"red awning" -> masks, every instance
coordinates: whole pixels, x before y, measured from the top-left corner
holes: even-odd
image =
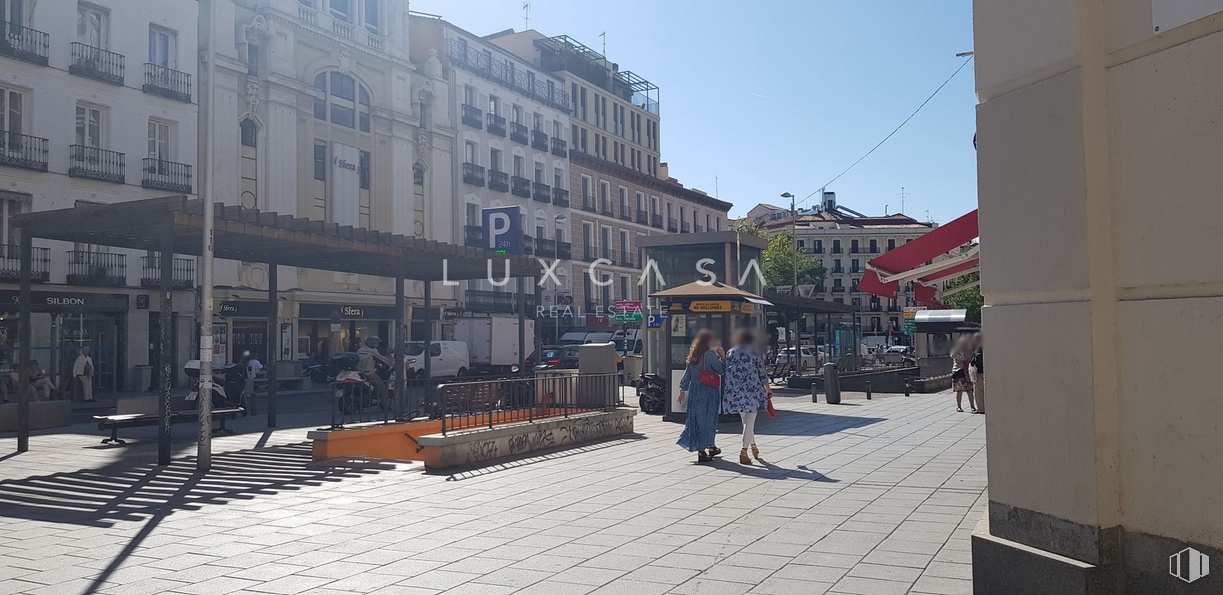
[[[886,297],[895,298],[900,281],[882,283],[880,275],[892,276],[910,271],[973,240],[978,237],[978,211],[974,210],[868,262],[868,270],[859,284],[859,290]],[[950,274],[971,269],[979,264],[979,260],[974,258],[939,271],[934,271],[913,280],[929,282],[946,277]],[[915,300],[928,303],[933,300],[934,290],[915,283]],[[924,287],[919,293],[917,287]]]

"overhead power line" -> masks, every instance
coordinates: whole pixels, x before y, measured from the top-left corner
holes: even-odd
[[[854,162],[842,172],[821,186],[820,189],[813,192],[799,202],[800,205],[847,173],[869,156],[885,143],[910,121],[914,117],[966,66],[974,58],[970,54],[959,67],[928,97],[902,122],[884,138],[861,157]]]

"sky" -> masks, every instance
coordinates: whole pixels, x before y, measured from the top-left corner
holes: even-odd
[[[789,191],[801,199],[814,193],[865,154],[917,109],[965,60],[954,55],[972,50],[971,0],[940,0],[936,2],[836,0],[530,0],[530,27],[550,36],[565,34],[600,52],[606,31],[606,56],[625,70],[631,70],[660,87],[662,161],[669,163],[671,177],[734,204],[731,217],[740,217],[759,202],[789,207],[779,195]],[[900,212],[903,187],[905,215],[944,223],[977,207],[973,66],[971,62],[887,143],[829,186],[840,204],[870,216]],[[523,0],[411,0],[411,9],[436,14],[477,35],[524,27]]]

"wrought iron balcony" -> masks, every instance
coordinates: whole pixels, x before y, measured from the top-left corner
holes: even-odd
[[[18,25],[4,20],[0,20],[0,32],[4,33],[0,39],[0,54],[9,57],[42,66],[48,66],[49,46],[49,37],[47,33]]]
[[[835,247],[830,250],[831,255],[832,254],[842,254],[843,250],[839,247]]]
[[[552,197],[552,201],[554,205],[562,207],[570,207],[569,191],[555,186],[552,190],[553,195]]]
[[[568,157],[567,142],[560,138],[554,136],[551,139],[551,150],[552,154],[561,157]]]
[[[171,262],[172,274],[171,281],[173,289],[182,290],[195,288],[195,259],[174,257]],[[140,283],[142,287],[151,288],[159,288],[161,279],[160,255],[142,256],[142,273]]]
[[[663,223],[661,214],[651,214],[651,226],[658,229],[663,229]]]
[[[632,254],[625,252],[621,252],[619,256],[619,262],[621,266],[632,267],[633,265],[633,261]]]
[[[16,281],[20,279],[21,254],[19,245],[0,245],[0,280]],[[35,282],[49,282],[50,259],[48,248],[33,247],[31,254],[31,280]]]
[[[145,63],[145,76],[143,90],[146,93],[184,102],[191,103],[191,78],[189,74],[152,63]]]
[[[681,222],[681,233],[691,233],[691,224],[686,221]]]
[[[474,226],[468,225],[463,227],[464,235],[464,243],[466,246],[477,247],[482,247],[483,239],[483,228],[480,226]]]
[[[536,238],[535,242],[536,254],[537,256],[548,257],[557,257],[557,242],[553,240],[541,238]]]
[[[513,293],[482,290],[465,290],[465,302],[467,310],[472,312],[493,313],[516,313],[517,294]]]
[[[831,271],[831,273],[838,274],[845,273],[845,269],[841,267],[834,267]]]
[[[146,158],[142,160],[142,187],[188,194],[192,192],[192,165],[150,158]]]
[[[507,136],[506,119],[502,116],[491,113],[486,114],[487,130],[491,133],[503,137]]]
[[[600,213],[605,216],[610,217],[614,217],[614,214],[610,200],[605,200],[601,206]]]
[[[671,232],[678,232],[678,221],[674,218],[668,218],[667,230]]]
[[[508,192],[510,188],[509,183],[509,177],[508,173],[495,170],[488,170],[488,188],[498,191],[504,192]]]
[[[588,196],[584,196],[583,199],[582,210],[588,212],[594,213],[598,211],[593,201],[593,197]]]
[[[68,261],[67,283],[73,285],[106,286],[122,287],[126,285],[126,255],[122,254],[81,251],[67,251]]]
[[[697,233],[701,233],[705,230],[704,229],[700,224],[694,226],[694,232]]]
[[[531,130],[531,146],[536,149],[542,151],[548,151],[549,147],[548,139],[548,135],[544,132],[540,130]]]
[[[509,134],[511,140],[525,145],[529,143],[528,130],[526,126],[517,122],[511,122],[509,125]]]
[[[647,212],[643,210],[636,210],[636,223],[643,225],[649,225],[649,216]]]
[[[468,104],[461,105],[461,117],[462,123],[471,127],[479,129],[483,129],[483,116],[482,111],[478,108]]]
[[[469,46],[459,39],[452,38],[446,40],[446,56],[455,67],[462,68],[486,79],[547,104],[568,114],[571,108],[568,93],[564,91],[563,86],[531,76],[530,70],[515,68],[513,64],[495,58],[491,55]]]
[[[845,293],[846,289],[844,286],[835,286],[830,290],[834,293]]]
[[[597,259],[596,249],[592,246],[588,245],[583,245],[583,249],[582,251],[580,260],[587,262],[592,262]]]
[[[571,243],[562,241],[557,241],[556,246],[556,257],[563,260],[569,260],[572,258],[571,249]]]
[[[80,145],[70,145],[70,153],[69,176],[118,183],[125,183],[125,155],[118,152]]]
[[[485,168],[477,164],[469,163],[462,163],[462,176],[465,183],[483,187],[485,184]]]
[[[527,198],[531,198],[531,181],[526,178],[518,176],[511,176],[511,193],[516,196]]]
[[[530,256],[534,254],[534,239],[532,236],[523,234],[520,246],[521,254]]]
[[[89,78],[121,87],[124,83],[125,59],[123,55],[83,44],[79,42],[72,42],[71,47],[71,62],[69,66],[69,72],[74,75]]]
[[[548,203],[552,201],[552,195],[551,188],[549,185],[539,182],[534,182],[533,187],[533,196],[536,201]]]
[[[8,166],[36,171],[48,171],[48,139],[10,132],[0,132],[0,165]]]
[[[633,219],[633,214],[631,210],[622,206],[619,217],[622,220],[631,222]]]

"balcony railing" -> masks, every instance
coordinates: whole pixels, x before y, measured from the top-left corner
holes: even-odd
[[[548,135],[544,132],[540,130],[531,130],[531,146],[536,149],[542,151],[548,151],[549,147],[548,139]]]
[[[569,191],[565,189],[554,187],[552,190],[553,194],[552,201],[554,205],[562,207],[570,207]]]
[[[465,297],[466,310],[474,312],[491,313],[516,313],[517,294],[513,293],[482,290],[465,290]]]
[[[152,63],[145,63],[145,76],[143,90],[146,93],[188,103],[191,101],[191,78],[189,74]]]
[[[626,252],[621,252],[619,256],[619,262],[621,266],[632,267],[633,265],[633,259],[631,254]]]
[[[89,78],[121,87],[124,83],[125,59],[123,55],[83,44],[79,42],[72,42],[71,47],[71,62],[69,66],[69,72],[74,75]]]
[[[48,139],[10,132],[0,132],[0,165],[38,171],[48,171]]]
[[[594,247],[589,245],[583,245],[583,249],[581,255],[581,260],[585,262],[592,262],[597,259],[596,251]]]
[[[674,218],[668,218],[667,230],[671,232],[678,232],[678,221]]]
[[[525,145],[529,143],[528,130],[526,126],[517,122],[511,122],[509,125],[509,132],[511,140]]]
[[[691,224],[686,221],[681,222],[681,233],[691,233]]]
[[[171,262],[172,274],[171,281],[173,289],[181,290],[186,289],[193,289],[195,285],[195,259],[174,257]],[[142,287],[151,288],[159,288],[161,278],[160,255],[142,256],[142,273],[140,283]]]
[[[697,233],[701,233],[705,230],[704,229],[701,225],[698,224],[694,226],[694,232]]]
[[[556,257],[557,244],[555,240],[540,238],[536,238],[535,242],[536,252],[536,256],[549,257]]]
[[[844,293],[847,289],[843,286],[835,286],[830,290],[834,293]]]
[[[447,39],[446,56],[456,66],[472,72],[477,75],[545,103],[568,114],[571,108],[568,94],[562,85],[558,85],[547,79],[533,76],[528,70],[516,68],[481,51],[471,48],[460,39]]]
[[[604,200],[601,206],[600,213],[605,216],[610,217],[614,217],[614,214],[610,200]]]
[[[831,271],[831,273],[836,274],[838,274],[845,273],[845,269],[841,267],[834,267]]]
[[[488,170],[488,188],[498,191],[504,192],[508,192],[510,188],[509,183],[509,177],[508,173],[495,170]]]
[[[661,214],[651,214],[651,226],[658,229],[663,229],[663,222]]]
[[[0,20],[0,30],[4,34],[0,38],[0,54],[16,59],[42,66],[48,66],[49,46],[49,37],[47,33],[18,25],[4,20]]]
[[[633,215],[632,211],[622,205],[619,216],[621,220],[628,221],[633,221]]]
[[[583,196],[582,210],[593,213],[597,212],[597,208],[593,201],[593,197],[589,196]]]
[[[520,246],[521,254],[530,256],[534,254],[534,247],[535,245],[533,236],[523,234]]]
[[[188,194],[192,193],[192,165],[150,158],[144,158],[142,162],[142,187]]]
[[[531,181],[526,178],[518,176],[511,176],[511,193],[516,196],[527,198],[531,198]]]
[[[468,225],[463,227],[464,235],[464,243],[466,246],[477,247],[483,247],[483,228],[480,226],[474,226]]]
[[[19,245],[0,245],[0,280],[15,281],[20,280],[21,254]],[[33,247],[31,254],[31,280],[35,282],[49,282],[50,257],[48,248]]]
[[[68,265],[67,283],[72,285],[113,286],[120,287],[126,285],[126,255],[122,254],[81,251],[67,251]]]
[[[636,223],[643,225],[649,225],[649,216],[647,212],[643,210],[636,210]]]
[[[476,185],[481,187],[485,185],[485,168],[480,165],[466,162],[462,164],[462,171],[463,181],[468,184]]]
[[[125,183],[125,155],[118,152],[80,145],[70,145],[69,176],[119,183]]]
[[[552,195],[551,188],[549,185],[539,182],[533,182],[533,196],[536,201],[548,203],[552,201]]]
[[[842,254],[843,250],[839,247],[835,247],[830,250],[831,255],[832,254]]]
[[[487,130],[491,133],[503,137],[507,136],[506,119],[502,116],[491,113],[486,114]]]
[[[567,142],[560,138],[554,136],[551,139],[551,150],[552,154],[561,157],[568,157]]]
[[[483,129],[483,115],[480,109],[468,104],[461,105],[461,118],[463,124],[479,129]]]
[[[557,241],[556,246],[556,257],[563,260],[569,260],[572,258],[571,251],[571,245],[569,242]]]

